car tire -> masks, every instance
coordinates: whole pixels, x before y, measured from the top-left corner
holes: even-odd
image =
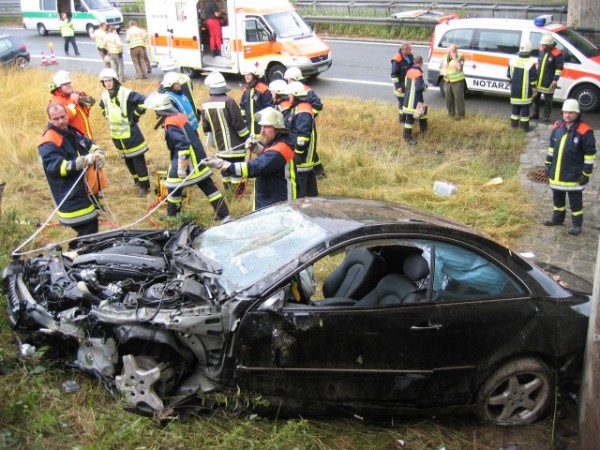
[[[15,60],[15,67],[19,69],[24,69],[28,67],[29,65],[29,61],[26,57],[22,56],[17,56]]]
[[[269,83],[275,80],[279,80],[279,79],[283,80],[286,69],[286,67],[281,64],[275,63],[277,64],[274,64],[269,67],[266,76],[268,84]]]
[[[531,423],[542,417],[547,410],[553,397],[554,385],[552,373],[546,364],[535,358],[521,358],[510,361],[496,369],[486,380],[478,391],[476,407],[477,416],[484,423],[500,426],[519,426]]]
[[[48,31],[45,26],[44,24],[40,23],[38,24],[37,25],[37,30],[40,36],[46,36],[48,35]]]
[[[580,107],[581,113],[586,113],[595,112],[600,106],[600,90],[596,87],[590,84],[583,84],[583,85],[575,87],[569,97],[578,100]]]

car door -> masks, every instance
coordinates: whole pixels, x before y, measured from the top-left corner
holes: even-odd
[[[516,278],[486,255],[457,245],[440,242],[429,242],[425,246],[430,259],[429,295],[424,302],[364,308],[353,306],[318,306],[287,303],[279,310],[259,308],[248,311],[239,328],[236,376],[240,384],[260,393],[317,401],[393,404],[411,406],[458,405],[471,402],[475,374],[482,373],[496,361],[525,350],[527,340],[538,333],[539,309],[529,297],[528,292]]]

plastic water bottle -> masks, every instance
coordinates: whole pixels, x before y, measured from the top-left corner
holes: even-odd
[[[453,184],[449,182],[444,180],[445,181],[435,181],[433,188],[434,193],[441,196],[448,196],[453,194],[457,192],[457,187]]]

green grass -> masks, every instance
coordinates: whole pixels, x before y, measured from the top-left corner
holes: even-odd
[[[383,449],[398,448],[399,439],[410,443],[406,449],[471,448],[476,440],[480,449],[494,449],[504,444],[490,427],[480,427],[469,417],[397,419],[375,424],[353,417],[324,419],[300,418],[289,420],[259,417],[225,407],[196,417],[152,419],[129,413],[96,381],[60,365],[42,349],[35,355],[20,359],[14,337],[4,313],[0,313],[0,448],[143,449]],[[471,114],[459,125],[440,110],[430,111],[430,132],[413,147],[403,142],[395,103],[326,96],[324,112],[319,117],[319,152],[329,176],[318,185],[321,194],[373,198],[406,203],[472,224],[508,245],[523,235],[531,220],[528,216],[533,209],[517,178],[518,159],[524,147],[524,134],[512,132],[506,120]],[[6,266],[13,248],[33,231],[54,209],[36,150],[37,140],[46,123],[45,109],[51,73],[38,68],[23,72],[3,71],[0,93],[10,114],[0,115],[0,155],[0,181],[6,181],[0,227],[0,267]],[[91,116],[97,143],[107,152],[108,203],[120,225],[142,217],[152,199],[139,199],[135,195],[128,172],[112,146],[106,124],[95,105]],[[151,174],[168,165],[162,130],[154,131],[154,116],[148,113],[140,122],[151,149],[147,157]],[[184,215],[204,226],[213,226],[212,210],[199,190],[193,190]],[[100,86],[95,76],[73,73],[74,87],[99,99]],[[56,227],[44,231],[32,246],[43,246],[53,241],[73,236],[72,229]],[[441,198],[432,193],[433,182],[444,178],[460,187],[456,195]],[[252,209],[249,197],[228,200],[233,215],[240,215]],[[156,88],[155,81],[127,81],[126,86],[146,94]],[[158,227],[178,227],[180,220],[167,221],[162,208],[154,219]],[[77,393],[65,394],[61,388],[63,382],[72,378],[82,386]],[[505,183],[491,188],[484,187],[488,179],[502,175]],[[549,437],[547,421],[529,428]],[[199,103],[209,95],[202,84],[194,92]],[[5,311],[6,297],[0,297],[0,311]],[[145,220],[137,228],[150,228],[153,224]],[[241,399],[227,398],[229,406]],[[230,94],[237,99],[240,91],[234,90]]]

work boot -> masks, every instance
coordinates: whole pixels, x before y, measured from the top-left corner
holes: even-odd
[[[563,225],[564,221],[554,217],[552,218],[544,221],[543,224],[543,225],[548,226],[556,226]]]
[[[418,143],[417,142],[412,136],[412,130],[407,128],[404,128],[403,135],[404,140],[410,145],[415,145]]]
[[[523,130],[523,131],[528,132],[530,131],[529,123],[528,121],[526,122],[521,122],[520,125]]]
[[[576,236],[580,234],[582,230],[583,229],[579,226],[575,226],[575,225],[570,228],[569,227],[568,234],[571,235]]]
[[[425,120],[419,120],[419,123],[420,135],[424,135],[427,131],[428,127],[428,123],[426,118]]]
[[[176,216],[181,210],[181,205],[176,204],[168,202],[167,203],[167,214],[169,217]]]
[[[141,187],[138,192],[138,197],[143,198],[147,196],[148,194],[148,189],[144,187]]]
[[[519,122],[517,119],[512,119],[512,117],[510,122],[511,128],[518,128]]]

